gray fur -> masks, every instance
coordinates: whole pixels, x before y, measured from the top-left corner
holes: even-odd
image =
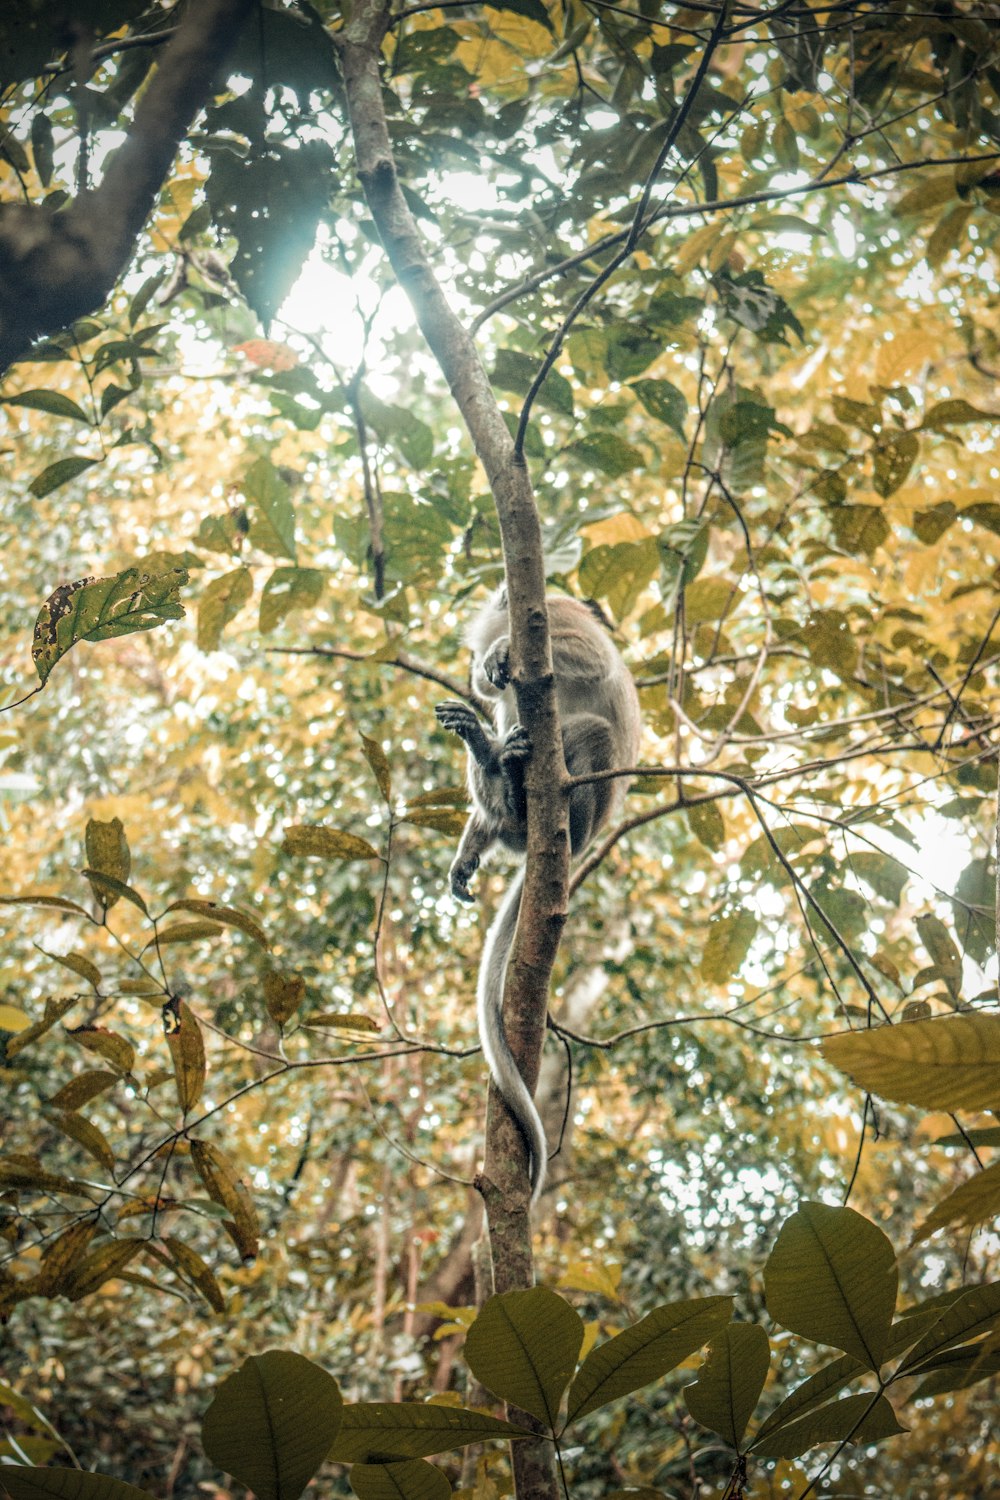
[[[473,806],[450,871],[451,890],[460,901],[473,901],[468,883],[482,860],[497,843],[522,855],[527,842],[524,769],[531,747],[519,723],[509,667],[509,629],[506,589],[499,589],[473,620],[466,637],[473,654],[472,681],[476,693],[493,704],[493,733],[466,703],[451,700],[436,707],[438,721],[464,739],[468,752],[468,783]],[[634,764],[638,753],[640,709],[634,684],[621,655],[590,609],[574,600],[553,594],[547,598],[556,692],[567,768],[571,776]],[[527,1138],[531,1154],[532,1203],[536,1202],[544,1184],[547,1148],[542,1121],[509,1048],[502,1026],[502,998],[507,964],[514,937],[524,879],[522,870],[513,878],[485,940],[479,975],[477,1005],[480,1040],[492,1077]],[[580,854],[601,827],[619,811],[627,787],[624,778],[575,788],[570,797],[570,836],[573,855]]]

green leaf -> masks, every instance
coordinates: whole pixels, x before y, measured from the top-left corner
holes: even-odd
[[[490,0],[489,8],[499,11],[506,11],[524,16],[543,26],[555,35],[553,23],[545,5],[539,0]]]
[[[38,1468],[16,1465],[3,1465],[1,1483],[13,1500],[153,1500],[149,1492],[110,1476],[76,1469],[53,1467]]]
[[[201,1257],[189,1246],[175,1237],[165,1235],[163,1243],[165,1249],[184,1279],[196,1287],[211,1308],[218,1313],[224,1313],[226,1309],[225,1298],[213,1272]]]
[[[63,1193],[86,1196],[81,1186],[66,1176],[51,1172],[44,1168],[38,1159],[21,1153],[13,1153],[0,1161],[0,1191],[11,1189],[24,1189],[53,1194]]]
[[[991,860],[976,857],[963,869],[955,886],[952,908],[956,935],[964,951],[978,964],[984,965],[996,949],[996,924],[995,917],[997,893],[995,869]]]
[[[290,567],[279,567],[273,571],[264,584],[260,603],[259,626],[261,633],[265,634],[271,631],[294,610],[314,607],[319,602],[326,580],[326,574],[320,569]]]
[[[879,507],[866,505],[843,505],[834,507],[829,513],[830,521],[836,543],[845,551],[870,557],[887,541],[891,534],[891,529],[883,512]]]
[[[48,187],[52,178],[54,163],[54,134],[50,118],[40,111],[35,111],[31,124],[31,139],[33,160],[36,172],[43,187]]]
[[[870,1393],[859,1393],[831,1403],[779,1429],[754,1447],[754,1453],[760,1457],[794,1459],[820,1443],[848,1441],[853,1444],[877,1442],[909,1430],[900,1425],[887,1398]]]
[[[739,602],[739,593],[730,579],[714,576],[701,576],[687,588],[685,595],[685,623],[690,625],[719,620]]]
[[[1000,1281],[969,1288],[943,1308],[937,1319],[909,1351],[899,1367],[897,1375],[914,1372],[939,1356],[943,1351],[994,1330],[1000,1320]]]
[[[59,586],[43,604],[35,624],[31,655],[42,686],[56,663],[79,640],[99,641],[153,628],[165,621],[182,618],[185,612],[178,599],[179,589],[189,580],[186,569],[175,568],[151,575],[133,566],[111,577],[96,578],[90,577]]]
[[[431,464],[434,452],[434,438],[431,429],[408,409],[383,402],[367,389],[361,393],[361,407],[364,418],[381,439],[392,441],[413,469],[424,470]]]
[[[137,1238],[107,1240],[101,1244],[77,1265],[61,1289],[71,1301],[79,1301],[97,1291],[108,1281],[118,1278],[143,1247],[144,1242]]]
[[[837,395],[831,400],[834,414],[839,422],[856,427],[874,436],[881,422],[881,411],[879,406],[863,403],[844,396]]]
[[[119,1082],[119,1074],[108,1070],[90,1070],[73,1078],[59,1089],[47,1102],[52,1107],[74,1112]]]
[[[843,1355],[824,1366],[792,1391],[768,1416],[759,1428],[749,1446],[751,1451],[756,1451],[759,1444],[777,1430],[826,1402],[846,1386],[866,1372],[866,1364],[849,1355]]]
[[[125,1075],[131,1073],[136,1057],[135,1048],[123,1037],[105,1028],[91,1025],[83,1025],[75,1028],[66,1028],[66,1035],[82,1047],[109,1062],[114,1070]]]
[[[77,403],[60,392],[43,389],[32,389],[13,396],[3,398],[3,404],[40,410],[56,416],[66,417],[90,426],[90,419]]]
[[[846,615],[837,609],[813,611],[802,631],[802,638],[809,656],[816,666],[829,668],[842,677],[850,677],[856,669],[858,650]]]
[[[711,919],[700,965],[700,974],[712,983],[724,983],[737,974],[748,953],[757,930],[757,919],[752,912],[745,908],[733,913]]]
[[[408,808],[406,815],[401,821],[417,826],[429,828],[460,838],[466,823],[466,814],[456,809],[428,807],[414,809]]]
[[[585,467],[591,467],[612,478],[618,478],[631,471],[646,466],[646,458],[641,451],[610,431],[599,430],[570,444],[566,452],[572,455]]]
[[[687,400],[683,393],[668,380],[643,379],[635,381],[629,386],[649,414],[673,430],[682,441],[684,440],[684,421],[687,411]]]
[[[922,424],[923,428],[945,433],[953,426],[984,422],[992,424],[998,420],[998,415],[976,408],[964,399],[948,399],[936,403],[927,411]]]
[[[294,561],[296,557],[295,528],[295,515],[287,486],[269,460],[262,457],[257,459],[243,477],[241,488],[251,507],[252,518],[249,533],[250,542],[269,554],[287,557]]]
[[[960,512],[961,518],[970,520],[976,524],[996,534],[1000,534],[1000,505],[995,502],[977,502],[964,507]],[[944,505],[950,505],[950,502],[943,502]],[[952,505],[953,515],[955,509]]]
[[[950,501],[942,501],[927,510],[916,512],[912,523],[915,534],[924,545],[934,545],[953,523],[958,514],[956,506]],[[993,529],[1000,530],[1000,506],[990,505],[988,509],[996,513],[996,525]]]
[[[342,1399],[335,1379],[316,1364],[295,1352],[273,1350],[246,1359],[239,1369],[222,1381],[202,1423],[202,1442],[209,1460],[252,1490],[259,1500],[296,1500],[324,1460],[341,1424]]]
[[[581,591],[590,598],[607,600],[617,619],[623,618],[631,611],[642,592],[655,576],[659,565],[659,553],[655,538],[599,545],[586,553],[579,564],[578,577]]]
[[[30,494],[37,498],[42,498],[57,488],[73,479],[95,465],[100,460],[82,455],[75,455],[55,461],[34,477],[29,487]]]
[[[266,1007],[269,1015],[280,1026],[284,1026],[300,1007],[305,998],[306,986],[304,977],[296,972],[272,972],[264,974],[262,981]]]
[[[252,595],[253,585],[251,574],[247,568],[239,567],[212,580],[204,589],[198,607],[197,642],[202,651],[219,650],[223,628],[236,617]]]
[[[485,1441],[535,1435],[506,1422],[468,1409],[415,1402],[359,1403],[343,1407],[341,1427],[328,1457],[333,1461],[349,1463],[363,1462],[374,1463],[424,1457]]]
[[[123,897],[146,915],[150,915],[144,899],[138,891],[115,877],[90,868],[85,868],[82,873],[103,902],[105,896]]]
[[[206,1057],[203,1037],[199,1023],[184,1000],[171,1000],[163,1009],[164,1032],[174,1067],[174,1077],[180,1108],[186,1115],[196,1106],[202,1096],[206,1075]]]
[[[93,920],[88,912],[78,904],[67,899],[39,893],[16,896],[0,896],[0,905],[25,905],[56,909]]]
[[[948,1227],[956,1228],[977,1226],[993,1220],[1000,1212],[1000,1162],[995,1162],[961,1184],[934,1207],[918,1228],[911,1243],[916,1245],[941,1228]]]
[[[876,1371],[884,1359],[896,1300],[898,1271],[890,1241],[878,1227],[849,1208],[807,1202],[784,1223],[763,1271],[768,1313],[780,1324],[801,1336],[840,1348]]]
[[[316,856],[331,859],[380,859],[378,853],[366,840],[344,831],[311,825],[294,825],[286,828],[283,841],[285,851],[294,855]]]
[[[207,920],[237,929],[249,936],[262,948],[268,949],[270,945],[265,931],[255,918],[239,909],[202,898],[184,898],[171,903],[164,910],[164,916],[173,911],[187,911]]]
[[[724,817],[716,802],[712,801],[686,807],[687,822],[692,832],[702,845],[713,853],[719,852],[725,847],[726,831]]]
[[[912,1394],[912,1400],[919,1400],[954,1391],[963,1390],[984,1379],[995,1377],[1000,1371],[1000,1350],[988,1348],[986,1340],[969,1346],[947,1351],[931,1364],[925,1367],[929,1373]]]
[[[351,1487],[359,1500],[446,1500],[452,1493],[452,1487],[443,1473],[422,1459],[411,1459],[400,1463],[388,1464],[372,1464],[354,1463],[350,1473]]]
[[[494,368],[490,378],[497,388],[525,396],[541,366],[538,358],[516,350],[501,348],[496,351]],[[548,374],[539,392],[537,399],[539,405],[571,417],[574,411],[573,389],[569,381],[553,368]]]
[[[866,850],[850,855],[850,869],[871,887],[877,895],[893,905],[898,905],[904,888],[909,878],[909,872],[903,864],[892,856],[873,850]]]
[[[585,1360],[571,1386],[567,1421],[571,1421],[662,1377],[708,1341],[727,1323],[731,1315],[733,1298],[728,1295],[679,1301],[663,1305],[638,1322],[592,1350]]]
[[[32,1023],[7,1039],[6,1046],[6,1057],[9,1063],[22,1050],[50,1030],[77,1001],[79,996],[54,998],[50,997],[45,999],[42,1018]]]
[[[663,352],[664,342],[661,337],[653,337],[647,332],[626,323],[610,326],[606,331],[605,369],[612,382],[623,383],[641,374]]]
[[[244,1261],[255,1258],[259,1237],[259,1226],[253,1201],[235,1166],[222,1150],[208,1142],[197,1139],[191,1141],[191,1157],[211,1199],[227,1210],[232,1216],[231,1221],[224,1221],[224,1225],[236,1244]]]
[[[879,437],[873,450],[874,488],[881,497],[887,498],[897,491],[906,480],[919,452],[919,440],[913,431],[894,431]]]
[[[769,1343],[763,1327],[748,1323],[731,1323],[713,1338],[709,1346],[707,1359],[702,1366],[695,1383],[685,1388],[684,1395],[691,1416],[704,1426],[716,1432],[735,1448],[739,1448],[743,1435],[766,1381],[769,1365]]]
[[[106,1170],[110,1173],[114,1172],[115,1162],[114,1153],[109,1141],[102,1131],[89,1120],[75,1111],[49,1111],[50,1116],[58,1129],[65,1135],[74,1140]]]
[[[212,123],[227,129],[230,123],[226,110],[237,113],[237,122],[249,145],[243,156],[227,150],[214,152],[206,189],[213,219],[224,236],[234,236],[238,245],[230,268],[245,299],[266,326],[277,313],[299,275],[315,242],[317,227],[337,183],[336,159],[327,141],[298,137],[288,143],[278,134],[267,134],[263,103],[265,90],[253,90],[249,97],[210,111]],[[266,40],[260,43],[269,57]]]
[[[916,922],[921,942],[929,953],[940,976],[944,981],[952,998],[957,998],[962,988],[963,965],[962,958],[944,922],[932,912],[917,917]]]
[[[85,834],[85,846],[88,865],[92,870],[104,876],[110,876],[123,885],[128,885],[131,867],[130,851],[122,822],[117,817],[106,823],[91,819],[87,824]],[[120,897],[120,893],[94,886],[94,893],[106,910],[111,908]]]
[[[556,1425],[561,1398],[574,1372],[584,1335],[584,1324],[575,1310],[562,1298],[548,1288],[538,1286],[530,1289],[512,1291],[489,1298],[467,1333],[464,1356],[475,1377],[495,1395],[538,1418],[552,1430]]]
[[[381,794],[386,803],[391,803],[391,774],[388,759],[381,745],[376,741],[361,734],[363,752],[374,775]]]
[[[826,1060],[850,1076],[860,1088],[897,1102],[916,1105],[932,1110],[994,1109],[1000,1102],[1000,1015],[962,1013],[957,1015],[838,1034],[825,1039],[820,1046]]]
[[[101,973],[97,966],[84,954],[73,952],[62,955],[48,952],[45,948],[40,948],[46,955],[70,971],[85,979],[95,989],[99,989],[102,981]]]

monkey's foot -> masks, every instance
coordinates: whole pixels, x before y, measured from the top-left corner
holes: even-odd
[[[500,692],[504,691],[511,681],[510,668],[510,648],[509,637],[503,636],[494,643],[484,657],[482,665],[483,672],[492,685]]]
[[[469,705],[458,700],[447,700],[435,706],[435,715],[442,726],[467,741],[480,735],[482,731],[477,715]]]
[[[468,888],[468,882],[477,869],[479,862],[477,856],[459,863],[455,862],[450,871],[450,885],[453,896],[460,901],[467,904],[474,903],[475,897]]]
[[[506,735],[500,750],[499,756],[501,764],[505,766],[512,762],[523,762],[530,758],[532,751],[532,746],[528,733],[521,725],[517,724],[512,727]]]

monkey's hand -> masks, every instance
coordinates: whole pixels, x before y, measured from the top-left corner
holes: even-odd
[[[469,705],[458,700],[447,700],[435,706],[435,715],[441,725],[448,730],[458,735],[467,742],[482,734],[482,728],[475,712]]]
[[[503,769],[509,771],[517,764],[525,762],[531,757],[532,747],[528,733],[520,724],[516,724],[510,729],[505,737],[499,752],[499,758]]]
[[[503,692],[510,683],[510,642],[508,636],[503,636],[496,640],[487,652],[482,662],[482,670],[488,680],[499,692]]]
[[[474,855],[467,858],[455,861],[450,870],[450,884],[452,893],[455,898],[464,903],[473,903],[475,898],[468,888],[468,882],[479,866],[479,857]]]

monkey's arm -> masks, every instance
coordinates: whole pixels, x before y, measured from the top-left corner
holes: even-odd
[[[496,840],[496,830],[474,809],[467,821],[449,872],[451,890],[456,899],[469,904],[476,899],[469,890],[469,881],[475,873],[483,856],[492,846]]]
[[[443,727],[456,734],[464,741],[474,762],[486,773],[492,775],[498,774],[500,769],[499,746],[494,736],[487,732],[476,714],[469,705],[457,700],[448,700],[435,706],[435,715]]]

